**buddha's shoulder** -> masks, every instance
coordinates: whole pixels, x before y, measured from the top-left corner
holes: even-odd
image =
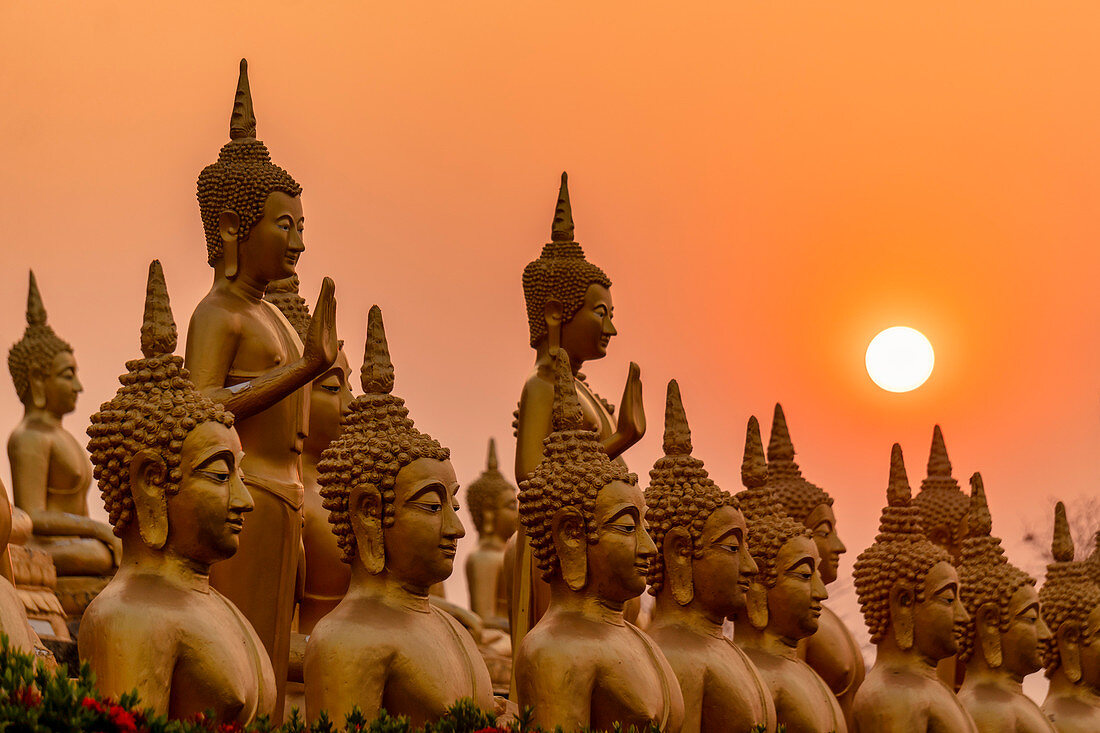
[[[706,637],[674,624],[660,624],[650,628],[645,632],[657,645],[678,674],[683,670],[695,669],[701,671],[715,662],[721,662],[733,653],[724,639]]]
[[[587,658],[607,656],[616,656],[614,649],[619,632],[626,630],[622,627],[571,618],[561,619],[546,615],[524,638],[519,651],[520,657],[533,662],[546,661],[558,658],[569,659],[579,654]]]
[[[311,650],[324,654],[351,655],[359,656],[368,652],[373,655],[385,656],[394,653],[410,633],[410,628],[419,618],[420,614],[403,613],[385,604],[360,601],[356,603],[342,603],[318,622],[311,633],[307,645],[307,653]]]
[[[225,330],[239,330],[241,326],[241,319],[244,312],[248,310],[248,305],[239,299],[231,296],[215,288],[208,292],[206,296],[197,304],[190,320],[190,327],[217,328]]]
[[[50,424],[33,416],[25,416],[16,426],[9,435],[8,444],[9,451],[18,450],[50,448],[57,437],[63,432],[63,428],[55,424]]]
[[[526,400],[552,399],[554,392],[554,376],[551,370],[541,367],[537,367],[528,374],[521,393],[521,403]]]

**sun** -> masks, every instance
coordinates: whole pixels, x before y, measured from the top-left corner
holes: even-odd
[[[923,334],[913,328],[898,326],[883,330],[873,338],[867,349],[865,358],[867,372],[876,385],[887,391],[898,393],[911,391],[921,386],[931,375],[934,365],[934,353],[931,343]]]

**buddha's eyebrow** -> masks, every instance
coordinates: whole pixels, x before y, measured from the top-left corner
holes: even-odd
[[[1022,615],[1034,609],[1038,614],[1039,608],[1039,602],[1032,602],[1025,607],[1019,611],[1017,615]]]
[[[636,505],[627,503],[628,504],[622,504],[615,508],[612,514],[607,521],[609,523],[614,521],[625,515],[629,514],[633,519],[637,520],[639,517],[639,512]]]
[[[788,570],[793,570],[798,569],[801,565],[806,565],[808,569],[812,572],[814,569],[814,561],[812,557],[807,556],[801,558],[796,562],[789,567]]]
[[[935,593],[937,595],[942,594],[948,591],[957,592],[957,583],[953,581],[948,581],[947,583],[936,590]]]
[[[223,448],[215,448],[211,454],[205,457],[201,456],[196,468],[201,469],[208,467],[211,464],[218,460],[225,460],[231,471],[236,464],[234,454],[230,450]]]
[[[432,481],[416,491],[407,501],[417,501],[425,497],[424,495],[432,492],[436,493],[441,499],[446,496],[446,487],[440,482],[436,481]]]
[[[729,538],[733,537],[739,540],[741,539],[742,533],[741,528],[737,527],[733,527],[728,529],[717,538],[713,542],[721,542]]]

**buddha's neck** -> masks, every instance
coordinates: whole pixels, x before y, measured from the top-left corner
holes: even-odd
[[[913,672],[934,680],[938,679],[936,672],[937,660],[932,660],[920,653],[914,644],[908,649],[902,649],[897,643],[892,625],[887,628],[885,637],[877,646],[875,666],[880,664],[891,667],[903,667]]]
[[[205,593],[209,593],[209,564],[201,563],[182,557],[168,549],[152,549],[141,538],[136,528],[132,528],[122,537],[123,553],[119,569],[120,575],[156,575],[162,580],[180,588]]]
[[[215,284],[245,300],[256,302],[262,300],[269,282],[256,277],[239,269],[237,275],[231,279],[224,274],[224,263],[220,261],[214,265]]]
[[[505,540],[501,539],[495,532],[489,531],[484,534],[479,534],[479,549],[495,551],[500,551],[504,549],[505,544]]]
[[[599,598],[595,593],[585,590],[575,591],[569,588],[559,576],[550,581],[550,601],[548,613],[564,613],[575,614],[592,621],[622,626],[625,622],[623,616],[623,603]]]
[[[967,664],[964,686],[969,683],[990,685],[1013,694],[1022,694],[1022,677],[1011,672],[1003,667],[991,667],[980,649],[975,649],[971,658]]]
[[[421,587],[407,582],[394,576],[386,568],[376,574],[369,572],[358,558],[351,565],[351,578],[346,596],[354,599],[369,600],[383,603],[393,608],[412,611],[425,614],[430,612],[429,595],[429,587]]]
[[[710,617],[701,607],[698,601],[694,599],[686,605],[681,605],[672,595],[672,591],[665,585],[656,596],[656,605],[655,624],[674,626],[691,631],[701,636],[718,638],[722,638],[722,620],[716,620]]]
[[[1048,696],[1071,697],[1094,706],[1100,706],[1100,694],[1088,686],[1079,682],[1075,683],[1066,676],[1063,667],[1059,666],[1050,679]]]
[[[35,407],[32,403],[25,405],[25,419],[31,419],[49,426],[57,428],[61,428],[62,416],[54,413],[46,408]]]
[[[536,354],[536,366],[549,368],[553,368],[554,360],[549,353],[548,339],[544,338],[535,346]],[[575,377],[584,362],[570,354],[571,369]]]

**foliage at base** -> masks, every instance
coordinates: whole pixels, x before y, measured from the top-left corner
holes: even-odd
[[[515,721],[498,726],[494,717],[480,710],[469,700],[458,701],[440,720],[415,729],[404,716],[393,717],[384,711],[376,718],[369,721],[355,710],[340,724],[332,722],[324,712],[313,722],[304,722],[296,709],[283,726],[274,726],[264,717],[249,725],[237,723],[219,723],[209,716],[200,714],[187,720],[170,720],[141,707],[136,693],[128,693],[116,701],[100,695],[94,685],[95,679],[87,663],[82,663],[77,677],[69,680],[64,670],[50,672],[32,656],[11,648],[6,636],[0,634],[0,733],[396,733],[541,733],[543,729],[532,726],[530,709]],[[613,733],[628,733],[635,730],[633,726],[627,731],[616,725]],[[643,733],[660,733],[655,725]],[[761,733],[765,728],[761,727],[749,733]]]

